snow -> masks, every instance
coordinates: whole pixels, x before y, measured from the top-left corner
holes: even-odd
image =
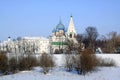
[[[95,55],[99,58],[103,58],[104,59],[109,58],[114,60],[116,64],[116,66],[120,66],[120,54],[97,54]],[[64,66],[65,62],[65,55],[63,54],[56,54],[54,55],[55,59],[54,59],[58,67],[59,66]]]
[[[68,72],[66,71],[64,67],[61,66],[64,66],[65,62],[65,55],[61,54],[57,55],[59,54],[55,55],[54,54],[54,59],[56,63],[57,67],[53,69],[47,74],[43,74],[42,69],[43,68],[37,67],[33,68],[33,70],[27,71],[22,71],[18,73],[9,75],[6,75],[0,76],[0,80],[120,80],[120,54],[96,54],[98,58],[99,57],[106,59],[104,58],[110,58],[114,60],[116,62],[117,66],[115,67],[98,67],[95,71],[87,73],[84,77],[84,75],[78,75],[76,71]]]
[[[63,54],[55,54],[54,56],[54,60],[57,66],[64,66],[65,64],[65,55]]]
[[[120,66],[120,54],[96,54],[97,57],[100,57],[104,59],[109,58],[114,60],[116,64],[116,66]]]
[[[46,75],[41,72],[41,68],[37,67],[37,69],[34,69],[30,71],[22,71],[18,73],[11,75],[0,76],[0,80],[119,80],[120,78],[120,73],[119,75],[120,71],[120,67],[103,67],[99,68],[95,71],[87,74],[85,76],[83,75],[79,75],[74,72],[68,72],[64,70],[66,69],[62,68],[56,68],[51,71],[47,74]]]

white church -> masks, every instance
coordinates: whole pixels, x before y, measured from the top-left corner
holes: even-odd
[[[77,43],[76,37],[77,35],[74,24],[72,16],[71,15],[69,24],[68,29],[63,25],[61,21],[59,21],[59,22],[55,28],[54,28],[52,32],[52,36],[50,38],[51,46],[52,48],[51,49],[53,52],[61,50],[64,51],[64,49],[65,49],[67,45],[67,41],[70,40],[71,40],[75,43]]]
[[[68,28],[67,28],[62,24],[61,19],[55,28],[53,28],[51,36],[49,38],[39,37],[24,37],[20,39],[16,40],[11,40],[11,39],[9,36],[8,39],[9,40],[1,42],[0,45],[0,50],[2,51],[6,51],[10,53],[28,53],[26,52],[39,53],[37,54],[42,53],[53,53],[58,50],[60,50],[64,51],[67,45],[67,41],[70,40],[71,40],[75,43],[77,43],[76,37],[77,35],[74,24],[73,19],[72,15],[71,17],[70,15],[70,20]]]

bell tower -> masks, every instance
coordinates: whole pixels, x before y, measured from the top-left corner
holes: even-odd
[[[77,43],[76,37],[77,35],[74,24],[73,19],[72,15],[71,17],[70,15],[70,22],[68,27],[67,36],[68,39],[73,41],[73,42]]]

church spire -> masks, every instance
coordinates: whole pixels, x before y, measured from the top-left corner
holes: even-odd
[[[74,24],[73,19],[71,14],[70,18],[70,22],[68,28],[67,34],[68,32],[68,34],[73,33],[76,35],[77,35]]]
[[[69,17],[72,17],[72,13],[71,16]]]
[[[68,39],[74,41],[72,42],[77,43],[76,36],[77,35],[74,24],[73,19],[71,14],[70,18],[70,22],[68,28],[67,35]]]
[[[61,24],[62,23],[61,20],[61,15],[59,18],[59,23]]]

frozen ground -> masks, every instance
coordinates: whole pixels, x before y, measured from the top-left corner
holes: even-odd
[[[95,55],[99,58],[103,58],[104,59],[109,58],[114,60],[116,64],[116,66],[119,66],[120,68],[120,54],[97,54]],[[65,62],[65,55],[63,54],[57,54],[55,55],[54,55],[56,63],[57,63],[57,66],[64,66]]]
[[[104,59],[109,58],[114,60],[116,64],[116,66],[119,66],[120,68],[120,54],[96,54],[97,57],[100,57]]]
[[[30,71],[22,71],[18,73],[10,75],[8,75],[0,76],[0,80],[120,80],[120,54],[97,54],[98,57],[106,58],[110,58],[114,60],[115,60],[116,64],[117,62],[117,67],[100,67],[97,69],[96,70],[96,71],[89,73],[84,76],[82,75],[78,75],[75,71],[71,72],[69,72],[65,71],[65,69],[61,67],[58,67],[54,69],[47,74],[46,75],[41,72],[42,70],[41,68],[37,67],[34,69]],[[64,60],[64,55],[54,55],[54,58],[57,64],[55,65],[60,66],[64,66],[65,58]]]
[[[16,74],[10,75],[0,76],[0,80],[120,80],[120,67],[103,67],[99,68],[95,71],[87,74],[85,76],[81,75],[76,74],[78,73],[72,72],[68,72],[64,70],[66,69],[60,68],[56,68],[51,71],[49,72],[51,73],[46,74],[46,75],[42,73],[40,68],[38,67],[33,70],[29,71],[22,71]]]

